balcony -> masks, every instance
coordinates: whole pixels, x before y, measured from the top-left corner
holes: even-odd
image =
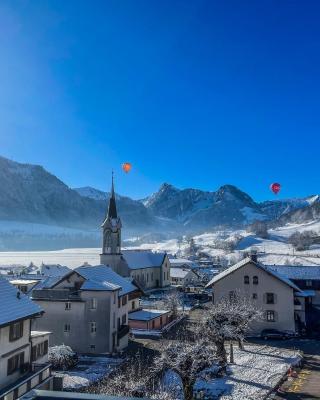
[[[79,291],[74,290],[60,289],[35,289],[32,293],[32,298],[35,300],[47,300],[68,301],[72,300],[73,301],[81,301],[81,297]]]
[[[121,325],[119,329],[118,327],[118,333],[117,331],[118,339],[124,338],[123,337],[129,333],[129,326],[127,325]]]
[[[44,365],[33,365],[31,371],[24,375],[15,382],[1,390],[0,391],[0,400],[14,400],[18,399],[25,394],[38,386],[47,382],[51,379],[51,364],[46,364]]]

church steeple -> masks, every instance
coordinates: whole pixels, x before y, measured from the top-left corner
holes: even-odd
[[[122,226],[121,221],[117,214],[117,210],[116,203],[114,185],[114,176],[112,171],[112,178],[111,193],[108,206],[108,210],[104,221],[102,225],[103,233],[103,239],[102,254],[105,255],[107,254],[112,255],[117,255],[121,254],[121,230]]]
[[[114,185],[114,174],[112,170],[112,178],[111,195],[109,201],[108,214],[108,218],[111,218],[116,219],[117,217],[117,212],[115,196]]]

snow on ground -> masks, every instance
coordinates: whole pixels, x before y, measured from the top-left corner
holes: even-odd
[[[197,390],[202,390],[212,394],[221,394],[220,400],[239,400],[262,399],[270,390],[276,386],[279,381],[291,365],[297,364],[301,358],[298,352],[292,350],[261,345],[246,345],[245,351],[234,347],[234,357],[235,363],[230,366],[230,375],[209,381],[199,381],[196,385]]]
[[[26,251],[18,252],[0,252],[0,266],[17,265],[23,265],[28,266],[32,262],[38,266],[42,263],[47,264],[58,264],[67,266],[71,268],[75,268],[82,265],[86,262],[92,265],[98,265],[100,262],[99,254],[101,253],[101,248],[76,248],[74,249],[68,249],[56,251],[36,251],[24,252]]]
[[[287,242],[288,237],[296,231],[313,230],[320,234],[320,221],[296,225],[294,224],[289,224],[283,227],[269,230],[270,239],[262,239],[244,230],[223,230],[194,236],[194,240],[201,250],[212,256],[223,256],[230,260],[234,261],[234,257],[239,257],[240,252],[247,251],[254,248],[261,254],[260,260],[268,264],[283,264],[296,262],[307,265],[320,265],[320,245],[313,245],[309,250],[297,252]],[[54,251],[40,251],[4,252],[0,252],[0,266],[21,265],[28,266],[32,261],[36,266],[42,263],[49,264],[58,264],[65,265],[71,268],[77,267],[87,262],[92,265],[97,265],[100,261],[100,248],[76,248]],[[154,243],[145,243],[138,246],[129,247],[131,248],[158,251],[166,251],[171,254],[178,254],[182,256],[189,246],[185,237],[182,242],[177,239],[172,239]],[[237,247],[237,251],[229,253],[222,249],[217,248],[217,242],[223,242],[236,240],[240,235],[242,239]],[[29,228],[37,230],[39,224],[30,224]],[[0,220],[0,233],[2,225]],[[47,229],[43,225],[41,229]]]
[[[63,386],[64,390],[72,390],[87,386],[99,380],[103,377],[108,374],[124,360],[119,359],[115,359],[106,357],[95,357],[79,356],[79,362],[76,367],[68,371],[58,372],[59,376],[63,375]]]

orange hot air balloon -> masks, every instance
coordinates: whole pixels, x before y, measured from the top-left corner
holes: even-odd
[[[132,167],[131,163],[127,162],[126,162],[122,164],[122,168],[125,173],[131,172],[130,171]]]
[[[281,185],[278,183],[272,183],[270,186],[271,191],[275,194],[278,194],[281,188]]]

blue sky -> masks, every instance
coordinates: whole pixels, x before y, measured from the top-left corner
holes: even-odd
[[[109,188],[111,168],[115,170],[117,191],[139,199],[156,190],[162,182],[169,182],[179,187],[192,187],[213,190],[226,183],[235,184],[259,201],[273,197],[268,188],[271,182],[279,181],[283,186],[280,198],[302,196],[320,192],[319,178],[320,130],[320,3],[316,1],[200,1],[149,0],[81,1],[31,1],[1,0],[0,9],[0,154],[18,161],[41,164],[72,187],[90,185],[102,189]],[[129,176],[122,173],[120,166],[123,161],[132,161],[133,169]]]

